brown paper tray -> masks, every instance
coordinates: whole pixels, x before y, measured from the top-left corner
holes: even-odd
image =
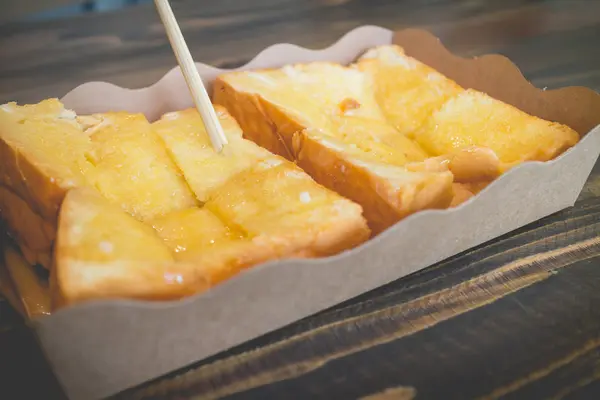
[[[353,30],[329,48],[314,51],[287,44],[270,46],[240,70],[282,66],[289,63],[323,60],[349,63],[370,47],[394,42],[404,47],[408,53],[435,68],[464,86],[478,89],[535,115],[569,125],[584,136],[577,145],[553,161],[525,163],[509,171],[475,197],[455,209],[424,211],[409,217],[360,247],[333,257],[311,260],[292,260],[272,262],[250,269],[207,292],[180,301],[159,303],[124,300],[100,301],[74,306],[32,322],[46,356],[69,397],[73,399],[102,398],[212,355],[424,268],[434,263],[572,205],[576,200],[600,153],[600,95],[586,88],[569,88],[547,91],[537,89],[527,82],[516,66],[502,56],[493,55],[472,59],[463,59],[450,54],[435,37],[424,31],[411,29],[397,32],[367,25]],[[66,106],[81,114],[114,110],[142,112],[152,121],[165,112],[191,107],[192,102],[180,72],[176,67],[149,88],[131,90],[100,82],[87,83],[73,90],[62,99]],[[207,84],[224,71],[198,63],[199,71]]]

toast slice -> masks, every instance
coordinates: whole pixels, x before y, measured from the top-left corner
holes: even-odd
[[[452,174],[447,170],[414,172],[407,169],[406,164],[422,162],[429,156],[418,144],[401,134],[388,122],[378,105],[369,79],[358,69],[327,63],[314,63],[306,65],[295,65],[276,70],[228,73],[217,78],[214,85],[214,101],[226,107],[240,124],[245,135],[256,143],[295,161],[319,183],[360,204],[373,232],[378,233],[406,216],[423,209],[448,207],[452,198]]]
[[[190,109],[166,114],[153,124],[154,131],[162,138],[168,151],[185,178],[196,198],[202,203],[207,201],[209,192],[217,188],[234,175],[261,161],[274,158],[272,153],[243,139],[241,130],[236,122],[222,109],[216,108],[217,113],[225,134],[230,144],[225,147],[222,154],[216,155],[198,112],[194,109]]]
[[[54,309],[89,300],[116,298],[132,298],[148,300],[163,300],[176,299],[200,292],[238,273],[241,269],[275,257],[271,245],[233,236],[229,228],[206,210],[199,208],[180,210],[155,218],[152,226],[136,219],[92,190],[84,188],[71,190],[65,198],[61,211],[52,282],[52,296]]]
[[[52,241],[55,236],[58,212],[65,194],[70,188],[89,184],[88,178],[93,171],[93,166],[87,159],[92,150],[92,143],[77,120],[75,114],[67,109],[56,99],[48,99],[34,105],[20,106],[15,103],[10,103],[0,106],[0,211],[17,243],[29,263],[50,267]]]
[[[74,187],[83,186],[89,183],[88,176],[93,167],[87,157],[92,151],[91,139],[85,134],[74,113],[65,109],[57,99],[49,99],[34,105],[19,106],[15,103],[10,103],[0,106],[0,176],[0,184],[5,186],[27,202],[34,212],[55,225],[62,200],[68,190]]]
[[[214,102],[225,106],[240,125],[246,137],[275,153],[294,160],[292,139],[293,135],[307,128],[314,128],[323,133],[359,147],[364,147],[366,152],[371,152],[378,147],[382,148],[380,153],[388,153],[388,159],[395,159],[398,164],[426,159],[427,155],[419,145],[397,134],[396,130],[386,120],[373,95],[370,81],[358,70],[330,63],[318,62],[312,64],[287,66],[281,69],[230,73],[217,77],[214,86]]]
[[[377,103],[388,121],[394,126],[400,137],[414,138],[417,131],[430,119],[431,115],[441,108],[447,101],[464,92],[463,88],[455,82],[441,74],[432,68],[405,54],[403,49],[396,45],[384,45],[369,50],[352,66],[364,73],[372,88]],[[423,146],[429,155],[438,156],[428,159],[423,165],[411,164],[410,170],[428,168],[436,161],[441,163],[435,170],[447,169],[453,173],[455,181],[462,183],[489,181],[499,176],[501,172],[500,161],[493,151],[485,147],[470,146],[443,153],[432,152],[429,147]]]
[[[569,127],[540,119],[473,89],[465,90],[453,81],[415,59],[404,54],[403,49],[398,46],[388,45],[371,49],[360,58],[355,67],[364,72],[370,79],[377,103],[388,120],[393,123],[398,131],[416,140],[432,156],[445,156],[450,163],[449,167],[458,182],[478,182],[491,180],[514,165],[527,161],[547,161],[554,158],[579,141],[579,135]]]
[[[242,131],[237,123],[222,107],[216,106],[216,110],[227,136],[229,143],[222,154],[216,154],[211,148],[201,120],[197,112],[191,109],[168,114],[155,123],[155,129],[163,138],[175,162],[182,171],[198,199],[204,202],[204,209],[212,213],[212,217],[196,212],[196,217],[210,219],[204,224],[214,227],[213,233],[223,232],[215,217],[228,226],[228,241],[233,237],[242,237],[250,240],[261,247],[260,254],[274,253],[269,257],[310,256],[328,255],[353,247],[366,240],[371,234],[362,215],[362,208],[314,182],[307,174],[286,159],[273,154],[242,137]]]
[[[213,192],[205,207],[227,220],[244,232],[249,237],[263,241],[267,240],[273,244],[278,258],[289,257],[315,257],[331,255],[356,246],[368,239],[370,233],[361,214],[361,208],[356,204],[317,184],[301,169],[282,159],[280,164],[273,162],[264,162],[235,176],[224,185]]]
[[[175,262],[172,252],[151,227],[136,219],[117,205],[112,204],[95,191],[88,188],[70,190],[64,200],[60,213],[58,234],[54,253],[55,261],[52,280],[53,302],[55,308],[86,300],[108,298],[164,299],[178,298],[195,292],[203,288],[203,278],[193,265]]]
[[[353,67],[363,72],[372,87],[375,99],[385,117],[396,129],[399,133],[409,136],[424,123],[424,121],[446,101],[464,90],[455,82],[426,65],[413,58],[406,55],[401,47],[394,45],[386,45],[373,48],[366,52]]]
[[[98,123],[86,130],[91,140],[93,147],[92,160],[95,167],[94,185],[105,198],[116,204],[120,204],[123,209],[140,220],[150,220],[160,215],[194,206],[197,202],[187,183],[179,170],[169,156],[162,140],[143,115],[120,112],[91,116],[98,119]]]
[[[475,147],[491,149],[500,161],[500,167],[502,171],[526,161],[547,161],[553,159],[578,142],[579,134],[572,129],[564,125],[540,119],[478,91],[468,89],[447,101],[427,119],[423,125],[414,133],[415,139],[432,155],[452,154],[458,151]]]

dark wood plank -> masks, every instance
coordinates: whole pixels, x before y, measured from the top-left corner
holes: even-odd
[[[432,267],[275,333],[232,350],[214,359],[133,392],[126,393],[123,398],[184,398],[191,394],[209,398],[227,395],[231,398],[353,398],[400,385],[414,388],[419,398],[473,398],[485,395],[515,394],[535,383],[548,391],[548,396],[566,388],[553,375],[562,368],[595,355],[600,342],[600,292],[594,289],[600,285],[600,204],[594,200],[579,203],[577,207],[554,215],[511,234],[452,258]],[[554,386],[543,383],[543,378],[554,382]]]
[[[575,206],[365,295],[123,394],[118,398],[214,398],[222,395],[231,398],[364,398],[368,399],[407,398],[504,398],[513,399],[562,398],[583,399],[600,398],[600,349],[600,162],[595,168]],[[600,33],[600,1],[517,0],[493,1],[341,0],[257,0],[252,2],[171,0],[196,59],[221,66],[238,66],[269,45],[283,40],[312,48],[326,47],[351,28],[367,23],[395,28],[418,26],[433,30],[453,52],[468,56],[496,52],[509,56],[537,86],[553,88],[568,85],[584,85],[600,91],[600,53],[596,44]],[[34,102],[46,97],[57,96],[88,80],[104,80],[132,88],[151,84],[176,63],[154,10],[151,5],[127,8],[121,12],[85,16],[61,21],[0,25],[0,101]],[[0,332],[0,397],[53,399],[61,395],[35,344],[16,316],[5,317],[7,308],[0,308],[0,327],[10,319],[12,326]],[[17,384],[20,378],[37,384],[25,386]]]
[[[596,88],[600,87],[600,73],[596,67],[600,59],[594,40],[600,33],[596,15],[600,14],[600,3],[593,1],[547,1],[513,0],[501,2],[466,1],[400,1],[386,0],[364,1],[323,1],[263,0],[247,3],[230,0],[220,2],[183,0],[174,2],[174,8],[196,60],[222,66],[238,65],[248,60],[264,47],[282,40],[313,48],[319,48],[330,44],[350,29],[363,24],[377,24],[391,28],[419,26],[432,30],[455,52],[466,55],[500,52],[514,60],[538,86],[558,87],[568,83]],[[84,16],[62,21],[0,26],[0,101],[34,102],[50,96],[59,97],[77,85],[90,80],[104,80],[128,87],[141,87],[154,82],[176,64],[158,18],[151,5],[141,5],[115,13]]]
[[[2,4],[3,8],[0,17],[0,21],[6,21],[15,18],[21,18],[30,14],[45,11],[57,7],[63,7],[66,5],[71,5],[81,3],[83,3],[83,0],[5,0]]]
[[[3,328],[0,332],[0,398],[14,400],[26,400],[37,399],[60,400],[64,399],[64,395],[52,373],[50,372],[45,360],[35,341],[32,331],[23,323],[13,324],[9,327],[5,326],[5,313],[1,315]],[[17,321],[18,316],[11,315],[12,320]]]

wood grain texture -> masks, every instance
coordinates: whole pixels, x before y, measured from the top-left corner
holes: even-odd
[[[556,382],[555,374],[583,356],[595,351],[600,343],[600,293],[591,289],[600,284],[600,237],[600,205],[593,201],[579,203],[577,207],[552,216],[488,244],[471,250],[342,305],[243,346],[189,370],[125,394],[123,398],[183,398],[192,394],[201,398],[309,398],[355,398],[400,385],[414,387],[418,398],[494,398],[530,389],[529,385],[536,384],[554,394],[540,379]]]
[[[472,399],[600,399],[600,162],[594,169],[575,206],[333,308],[117,396],[121,398],[166,399],[284,399]],[[409,26],[424,27],[440,37],[448,48],[463,57],[496,52],[511,58],[536,86],[553,88],[576,84],[600,90],[600,1],[525,1],[376,0],[364,1],[338,0],[172,1],[173,8],[195,59],[227,68],[245,63],[267,45],[285,41],[313,48],[326,47],[350,29],[363,24],[376,24],[395,29]],[[0,25],[0,103],[11,100],[30,102],[62,94],[88,80],[104,80],[132,88],[151,84],[176,64],[158,17],[151,6],[137,6],[118,12],[41,23]],[[4,302],[0,301],[0,394],[10,393],[9,399],[56,398],[61,396],[30,335]],[[24,386],[16,383],[21,378],[37,384]]]
[[[0,20],[5,21],[17,18],[21,18],[30,14],[48,10],[58,7],[63,7],[66,5],[71,5],[79,3],[83,3],[83,0],[4,0],[2,3],[2,12],[0,15]]]

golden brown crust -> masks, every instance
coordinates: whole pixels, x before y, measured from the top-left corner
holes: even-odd
[[[369,239],[371,235],[371,231],[367,226],[364,220],[356,218],[340,218],[335,224],[335,229],[331,229],[320,232],[314,239],[312,243],[307,250],[307,258],[331,256],[339,253],[343,251],[351,249],[361,244]]]
[[[21,255],[13,248],[6,246],[4,249],[4,261],[17,295],[23,305],[23,309],[27,317],[32,318],[50,314],[51,310],[50,298],[47,283],[42,281],[33,269]]]
[[[91,300],[112,299],[169,300],[179,299],[204,290],[209,287],[209,283],[204,276],[198,274],[196,265],[191,265],[180,262],[145,262],[121,260],[110,263],[83,261],[72,259],[66,259],[61,262],[62,268],[71,271],[70,275],[56,276],[60,283],[58,292],[53,295],[53,310],[73,304]],[[172,283],[167,282],[162,277],[168,277]],[[97,278],[102,275],[102,279]]]
[[[451,185],[453,176],[449,173],[429,173],[431,188],[422,188],[412,193],[407,193],[407,186],[400,189],[393,187],[389,181],[375,174],[371,168],[365,168],[350,160],[330,147],[325,146],[305,132],[296,135],[294,142],[294,152],[297,156],[298,165],[308,173],[319,183],[362,205],[364,214],[374,235],[379,233],[397,221],[421,209],[428,208],[444,208],[449,205],[452,197]]]
[[[503,166],[494,152],[488,148],[472,146],[464,149],[459,150],[452,154],[428,158],[423,161],[410,163],[406,164],[406,168],[411,171],[419,172],[438,172],[451,171],[456,182],[467,183],[490,181],[498,177],[503,170]]]
[[[9,303],[22,317],[26,318],[28,317],[25,311],[20,297],[16,290],[11,278],[5,265],[3,257],[3,251],[4,245],[0,239],[0,293]]]
[[[0,185],[0,212],[11,234],[20,247],[28,262],[32,264],[39,263],[48,269],[50,266],[49,262],[56,231],[56,225],[49,222],[33,211],[23,199],[3,185]]]
[[[59,227],[54,254],[53,281],[51,285],[53,302],[54,307],[60,307],[87,300],[109,298],[165,299],[179,298],[203,289],[207,286],[205,278],[195,265],[175,261],[170,252],[150,227],[135,219],[117,206],[110,204],[92,189],[83,188],[70,191],[65,198],[59,219]]]
[[[372,184],[372,178],[369,171],[357,167],[343,158],[339,154],[301,133],[296,135],[294,147],[299,166],[315,179],[319,183],[362,205],[364,214],[373,233],[379,233],[389,225],[391,221],[398,221],[402,215],[384,198],[376,192],[376,188]]]
[[[454,183],[453,186],[454,195],[450,207],[451,208],[455,207],[465,202],[475,195],[469,188],[468,185],[463,184],[459,183]]]
[[[83,155],[89,144],[88,138],[82,134],[82,129],[75,119],[75,114],[67,109],[56,99],[49,99],[33,105],[18,106],[15,102],[0,106],[0,170],[0,184],[9,188],[30,205],[31,209],[51,223],[55,223],[62,200],[69,189],[85,184],[84,170],[89,166]],[[64,169],[54,164],[62,157],[69,157]],[[65,138],[76,138],[73,150],[65,142]],[[43,134],[46,140],[38,140]],[[44,157],[42,161],[35,155]]]
[[[66,192],[71,186],[65,187],[58,182],[52,177],[47,175],[28,159],[26,155],[20,153],[18,149],[11,147],[0,135],[0,158],[2,161],[0,164],[0,183],[11,189],[30,204],[34,212],[38,213],[52,222],[56,221],[61,202]]]
[[[449,160],[448,168],[453,172],[456,182],[473,182],[490,181],[498,177],[501,173],[502,169],[500,161],[493,150],[488,148],[472,146],[461,150],[447,157]]]
[[[244,133],[244,137],[251,140],[266,149],[275,154],[282,156],[291,161],[295,160],[290,151],[291,140],[291,136],[285,133],[293,132],[300,127],[291,125],[282,132],[276,124],[271,122],[270,118],[265,118],[266,112],[261,103],[260,98],[251,94],[237,91],[223,79],[218,76],[213,85],[213,100],[215,104],[223,106],[236,120]],[[283,138],[290,137],[287,141]]]

